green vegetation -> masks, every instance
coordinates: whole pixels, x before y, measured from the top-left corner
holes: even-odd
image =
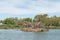
[[[27,28],[36,28],[34,29],[39,28],[45,28],[49,29],[52,28],[57,29],[55,28],[60,29],[60,17],[55,16],[51,17],[48,16],[48,14],[41,14],[43,15],[39,14],[41,15],[37,15],[33,18],[35,19],[29,18],[19,18],[21,19],[15,18],[7,18],[3,20],[0,20],[0,29],[14,29]]]

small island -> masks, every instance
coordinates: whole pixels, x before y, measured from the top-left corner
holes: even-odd
[[[34,23],[24,21],[22,24],[23,28],[21,28],[21,31],[30,32],[43,32],[49,30],[45,27],[44,27],[43,23],[42,25],[41,22],[32,22]]]

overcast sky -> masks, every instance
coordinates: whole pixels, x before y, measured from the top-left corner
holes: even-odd
[[[44,13],[42,14],[46,13],[50,16],[55,15],[60,16],[60,0],[0,0],[0,19],[3,19],[7,17],[23,17],[21,18],[26,17],[32,17],[33,18],[36,14],[40,14]]]

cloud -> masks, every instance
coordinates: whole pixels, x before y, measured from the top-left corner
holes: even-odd
[[[54,2],[60,2],[60,0],[49,0],[47,1]]]
[[[53,1],[51,0],[52,1],[48,0],[0,0],[0,14],[3,13],[15,15],[21,15],[26,14],[24,15],[30,14],[34,14],[47,13],[54,13],[57,12],[55,13],[59,12],[60,14],[60,2]],[[59,1],[60,0],[58,0],[58,1]]]

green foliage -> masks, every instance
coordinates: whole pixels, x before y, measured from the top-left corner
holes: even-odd
[[[24,18],[24,21],[31,22],[32,22],[32,18]]]
[[[34,18],[35,21],[39,22],[42,21],[40,22],[45,22],[47,20],[47,16],[49,15],[46,14],[42,14],[44,15],[36,15]]]
[[[41,22],[43,24],[41,25],[47,26],[53,28],[60,28],[60,17],[55,16],[51,17],[48,16],[48,14],[45,14],[41,15],[37,15],[33,18],[35,19],[29,18],[22,18],[24,19],[20,18],[22,19],[14,18],[7,18],[3,20],[0,21],[0,23],[6,24],[0,27],[1,28],[6,28],[4,29],[11,28],[20,28],[26,20],[27,24],[29,24],[29,22],[32,23],[32,24],[38,22],[36,23]]]
[[[41,22],[45,24],[45,26],[52,26],[59,27],[60,25],[60,17],[55,16],[51,17],[47,17],[49,16],[46,14],[42,14],[44,15],[37,15],[34,17],[34,21]]]
[[[14,18],[7,18],[3,20],[3,23],[6,24],[15,24],[15,22]]]

